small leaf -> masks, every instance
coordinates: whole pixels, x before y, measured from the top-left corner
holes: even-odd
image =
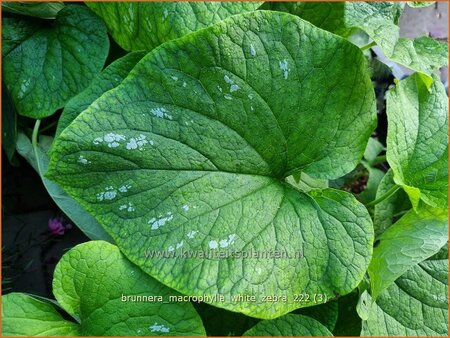
[[[415,8],[421,8],[430,6],[436,3],[434,2],[436,1],[420,1],[422,2],[414,1],[410,1],[406,2],[410,7]]]
[[[431,206],[443,209],[448,208],[448,100],[445,88],[437,76],[433,76],[435,80],[429,91],[420,74],[417,73],[401,81],[392,89],[387,92],[388,133],[387,142],[387,159],[393,171],[395,183],[403,187],[409,197],[414,208],[417,208],[420,200]]]
[[[46,19],[54,19],[57,15],[60,10],[64,8],[64,3],[62,2],[13,2],[7,1],[2,3],[2,10],[5,12],[36,17]]]
[[[50,302],[45,302],[23,293],[12,293],[2,296],[2,336],[76,336],[80,335],[80,329],[78,324],[64,319]]]
[[[328,188],[328,180],[324,179],[316,179],[311,177],[305,173],[304,172],[300,172],[298,173],[293,175],[286,178],[286,182],[301,190],[301,191],[308,192],[314,189],[323,189]]]
[[[368,320],[363,322],[361,336],[448,336],[448,259],[444,260],[427,260],[411,268],[381,294],[371,308]]]
[[[315,27],[290,14],[257,11],[229,18],[213,26],[164,44],[147,54],[119,86],[105,93],[78,116],[55,141],[48,176],[55,180],[98,220],[130,260],[146,272],[168,286],[188,295],[222,295],[225,300],[209,300],[216,306],[265,319],[278,317],[297,308],[315,304],[312,298],[308,303],[294,302],[294,294],[305,292],[322,295],[328,299],[348,293],[358,285],[366,270],[372,252],[373,228],[368,211],[350,194],[332,189],[314,190],[306,194],[285,183],[285,177],[300,171],[319,179],[334,178],[351,171],[360,160],[375,123],[374,94],[363,55],[360,49],[343,39]],[[274,293],[288,300],[276,302],[232,301],[239,295],[261,296]],[[266,251],[282,253],[283,257],[272,259],[262,258]],[[245,259],[249,252],[263,253],[259,258]],[[178,257],[185,251],[202,257]],[[237,258],[226,253],[231,251],[243,254]],[[175,255],[176,259],[167,259],[166,255]]]
[[[362,160],[362,163],[366,170],[368,171],[369,175],[366,187],[364,191],[359,195],[359,200],[366,204],[374,200],[375,200],[377,192],[379,185],[385,174],[384,172],[379,169],[371,167],[369,164]]]
[[[151,50],[164,42],[178,38],[190,33],[209,26],[229,16],[255,10],[263,3],[260,2],[152,2],[86,2],[86,5],[105,21],[109,31],[117,43],[124,49],[128,51]]]
[[[105,26],[88,8],[76,5],[68,5],[59,11],[55,20],[51,22],[40,20],[29,20],[22,18],[4,18],[2,33],[3,78],[19,114],[29,117],[39,119],[52,115],[57,109],[62,108],[69,99],[87,87],[93,78],[102,68],[108,52],[109,44]]]
[[[78,227],[91,239],[101,239],[106,241],[113,242],[112,238],[108,235],[98,222],[88,213],[56,183],[44,177],[47,170],[49,160],[48,151],[52,143],[53,139],[46,136],[41,136],[40,141],[36,149],[33,146],[31,142],[25,134],[19,132],[17,142],[17,152],[26,159],[41,177],[44,185],[48,193],[59,207],[72,221]]]
[[[83,111],[94,101],[105,92],[119,85],[137,63],[145,54],[145,52],[135,52],[127,54],[123,57],[116,60],[107,67],[99,74],[94,79],[88,87],[78,95],[74,97],[67,103],[59,120],[56,133],[56,137]]]
[[[345,37],[349,36],[358,30],[362,30],[370,37],[389,59],[415,71],[423,74],[427,87],[431,86],[433,70],[447,65],[448,45],[434,40],[428,37],[421,37],[416,39],[400,38],[400,30],[397,24],[404,7],[403,3],[393,2],[294,2],[289,3],[276,3],[272,4],[273,9],[285,11],[297,15],[321,28],[325,29]]]
[[[448,242],[448,220],[447,211],[421,208],[417,213],[411,210],[381,235],[379,239],[380,243],[374,250],[373,257],[368,270],[371,282],[371,294],[375,300],[381,292],[388,287],[400,276],[413,266],[437,253]]]
[[[324,326],[316,320],[306,316],[293,314],[289,314],[276,319],[261,321],[252,328],[246,332],[245,332],[243,336],[332,336],[332,333]]]
[[[387,229],[402,215],[408,210],[411,209],[411,204],[405,191],[399,189],[391,196],[375,205],[373,220],[375,232],[375,237],[377,238]],[[377,190],[376,199],[386,194],[392,187],[396,185],[393,179],[393,174],[392,169],[389,169],[382,179]]]
[[[367,290],[366,290],[364,291],[363,291],[358,301],[358,303],[356,309],[358,314],[361,319],[366,320],[369,318],[371,306],[372,306],[372,300]]]
[[[381,142],[380,142],[375,138],[371,137],[370,139],[369,137],[368,143],[364,152],[364,158],[370,163],[372,163],[381,152],[385,150],[385,148]]]

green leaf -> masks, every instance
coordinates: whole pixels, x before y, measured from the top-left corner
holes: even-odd
[[[117,247],[106,242],[100,241],[91,241],[77,246],[64,255],[55,270],[53,284],[53,292],[60,305],[70,314],[81,321],[81,335],[108,336],[168,335],[172,336],[193,335],[206,335],[200,318],[189,302],[169,302],[169,296],[174,296],[178,294],[148,276],[132,264],[122,255]],[[149,300],[151,296],[162,296],[164,300]],[[141,301],[136,296],[142,296]]]
[[[432,5],[436,2],[434,1],[424,1],[420,2],[412,1],[407,1],[409,2],[405,2],[411,7],[414,8],[418,8],[427,7]]]
[[[17,114],[12,103],[10,96],[3,83],[2,84],[2,142],[2,146],[9,161],[11,162],[13,158],[15,152],[17,136]]]
[[[389,59],[413,70],[425,74],[427,86],[431,86],[431,75],[434,69],[447,65],[448,45],[434,40],[428,37],[423,37],[415,39],[400,38],[399,33],[398,20],[403,10],[404,4],[396,2],[297,2],[274,3],[271,8],[284,11],[297,15],[319,27],[348,38],[355,30],[361,30],[368,34]]]
[[[88,87],[82,92],[73,98],[67,103],[59,120],[56,135],[57,136],[84,110],[94,101],[105,92],[119,85],[137,63],[145,54],[144,52],[133,52],[115,61],[107,67],[99,74],[94,79]]]
[[[60,306],[70,314],[79,324],[72,323],[63,319],[52,305],[23,294],[6,295],[2,300],[3,334],[20,335],[65,335],[96,336],[149,336],[158,335],[183,336],[206,335],[201,320],[189,302],[172,302],[169,297],[179,295],[145,274],[127,260],[114,245],[101,241],[90,241],[73,248],[62,257],[55,270],[53,282],[53,292]]]
[[[420,74],[415,74],[401,81],[392,89],[387,92],[388,133],[387,142],[387,159],[393,171],[395,183],[403,187],[409,197],[414,208],[418,208],[419,199],[434,207],[445,209],[448,205],[448,100],[444,85],[440,81],[437,76],[433,76],[435,80],[429,91]]]
[[[26,135],[19,132],[17,142],[17,152],[28,161],[41,177],[44,185],[48,193],[58,206],[72,221],[78,227],[91,239],[100,239],[113,242],[111,236],[103,229],[101,225],[58,185],[44,176],[47,170],[49,161],[48,150],[50,149],[53,139],[46,136],[41,136],[39,144],[35,148]]]
[[[359,200],[366,204],[374,200],[375,200],[377,192],[379,185],[385,174],[384,172],[379,169],[371,167],[366,161],[362,161],[363,166],[365,167],[369,174],[367,185],[365,189],[359,196]]]
[[[76,336],[80,335],[80,330],[78,324],[65,320],[51,303],[42,301],[24,293],[11,293],[6,295],[2,296],[2,336]]]
[[[368,141],[366,148],[364,152],[364,159],[368,161],[369,163],[373,163],[381,152],[385,150],[385,148],[381,142],[380,142],[375,138],[371,137]]]
[[[140,2],[86,2],[87,6],[103,19],[115,41],[124,49],[128,51],[145,50],[151,50],[164,42],[178,38],[190,33],[209,26],[232,15],[256,10],[263,2],[159,2],[152,3]]]
[[[381,292],[388,287],[399,277],[411,267],[430,257],[438,252],[448,241],[448,214],[447,210],[443,211],[421,208],[417,213],[412,210],[406,214],[379,237],[379,244],[374,250],[373,257],[368,270],[371,282],[371,292],[373,299],[376,299]]]
[[[276,319],[261,321],[248,331],[244,333],[244,336],[332,336],[332,333],[324,326],[316,320],[306,316],[300,315],[289,314]]]
[[[376,238],[392,225],[396,220],[408,210],[411,209],[411,204],[405,191],[399,189],[391,196],[375,205],[373,220]],[[378,187],[376,198],[377,199],[386,194],[392,187],[396,185],[393,179],[393,174],[392,169],[389,169],[382,179]]]
[[[36,17],[46,19],[54,19],[57,15],[60,10],[64,8],[64,2],[11,2],[7,2],[2,2],[2,10],[5,12]]]
[[[399,278],[386,290],[381,294],[371,308],[369,319],[363,322],[361,336],[448,336],[448,259],[443,260],[428,260],[414,266]]]
[[[167,43],[146,55],[120,85],[104,94],[70,124],[55,142],[48,176],[59,183],[99,221],[131,261],[163,283],[185,294],[194,295],[221,295],[226,299],[206,301],[216,306],[262,318],[274,318],[299,307],[313,305],[312,297],[308,303],[295,302],[294,293],[322,294],[327,299],[349,292],[359,284],[370,260],[373,238],[373,227],[367,211],[351,194],[330,189],[312,191],[306,194],[285,183],[284,178],[301,170],[315,178],[334,178],[351,171],[361,158],[375,122],[374,96],[364,57],[358,48],[341,38],[319,29],[290,14],[258,11],[229,18],[211,27]],[[288,297],[287,301],[272,302],[232,301],[238,295],[262,296],[272,294]],[[262,258],[268,251],[282,253],[283,257]],[[240,257],[219,257],[230,251],[241,253]],[[202,257],[177,257],[183,252],[191,252]],[[258,252],[259,258],[245,259],[249,252]]]
[[[303,172],[300,172],[286,178],[286,182],[301,190],[301,191],[308,192],[314,189],[321,189],[328,188],[328,180],[324,179],[315,179]]]
[[[23,18],[4,18],[2,33],[3,78],[19,114],[38,119],[46,117],[54,113],[57,109],[62,108],[69,99],[87,87],[93,78],[102,68],[108,52],[109,44],[105,26],[88,8],[77,5],[68,5],[59,11],[55,20],[51,22],[40,20],[31,20]]]

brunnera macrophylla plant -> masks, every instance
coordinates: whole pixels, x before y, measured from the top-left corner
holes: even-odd
[[[19,114],[37,119],[53,114],[56,109],[64,106],[54,140],[43,135],[38,139],[40,119],[36,123],[31,142],[25,132],[19,132],[15,148],[37,169],[53,199],[93,241],[75,247],[63,256],[54,273],[53,292],[57,302],[15,292],[3,297],[3,335],[204,335],[210,332],[200,310],[188,302],[162,302],[172,296],[198,296],[220,315],[238,313],[263,320],[241,331],[246,335],[327,336],[349,331],[338,331],[347,306],[357,312],[357,335],[448,335],[448,299],[448,216],[448,103],[445,88],[433,71],[447,63],[448,46],[428,37],[401,39],[397,24],[405,3],[367,3],[89,3],[85,5],[66,5],[55,14],[54,26],[35,31],[25,18],[10,17],[2,29],[9,45],[3,52],[3,77]],[[386,92],[388,127],[386,150],[387,174],[374,167],[384,146],[370,137],[377,126],[376,100],[366,51],[375,44],[392,60],[415,71]],[[371,173],[382,172],[378,180],[370,173],[366,205],[354,194],[335,187],[339,179],[352,172],[362,161]],[[106,30],[128,54],[116,59],[100,72],[108,51]],[[52,93],[54,99],[39,88],[53,83],[48,66],[56,67],[62,75]],[[96,47],[91,67],[86,67],[83,48]],[[46,51],[47,63],[31,55],[30,46]],[[123,302],[123,296],[151,296],[151,301]],[[82,15],[88,27],[65,25]],[[359,33],[367,43],[359,46],[348,40]],[[356,294],[357,303],[345,306],[349,294]],[[38,59],[43,70],[30,73]],[[63,39],[66,32],[84,39]],[[92,22],[100,27],[91,38]],[[66,55],[68,62],[57,63]]]

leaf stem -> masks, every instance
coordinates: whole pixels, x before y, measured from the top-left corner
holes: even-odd
[[[50,129],[55,126],[58,122],[59,121],[55,121],[51,123],[41,129],[41,133]]]
[[[32,135],[32,144],[36,161],[37,171],[40,176],[42,175],[38,151],[38,139],[39,129],[41,122],[42,121],[38,119],[35,124]]]
[[[380,197],[364,205],[366,206],[366,207],[375,205],[385,200],[390,197],[401,188],[399,187],[401,186],[395,185],[392,187],[387,191]]]
[[[372,47],[377,45],[378,44],[374,41],[373,41],[359,48],[363,51],[368,49]]]

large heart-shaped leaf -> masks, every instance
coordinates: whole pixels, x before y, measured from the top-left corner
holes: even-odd
[[[69,335],[92,336],[143,336],[164,335],[169,336],[206,335],[200,318],[189,302],[172,302],[169,296],[177,296],[177,293],[161,284],[144,273],[126,259],[115,246],[103,241],[92,241],[77,246],[64,255],[55,270],[53,282],[53,292],[60,306],[74,318],[73,322],[67,321],[60,316],[52,305],[44,303],[29,296],[21,294],[12,294],[5,297],[8,301],[3,303],[3,335]]]
[[[357,286],[367,267],[372,252],[373,228],[367,211],[351,194],[330,189],[301,193],[283,180],[290,174],[302,170],[314,178],[336,178],[352,170],[361,158],[375,122],[374,95],[363,56],[359,49],[345,40],[315,27],[290,14],[260,11],[233,17],[209,28],[167,43],[145,56],[121,84],[98,99],[63,131],[54,146],[48,176],[55,180],[97,218],[128,257],[145,271],[168,286],[189,295],[222,295],[226,300],[206,299],[217,306],[263,318],[269,318],[349,292]],[[270,302],[232,299],[236,295],[270,295],[287,296],[287,301]],[[305,292],[311,295],[308,301],[295,301],[294,294]],[[244,259],[250,252],[255,252],[260,256]],[[194,256],[182,257],[184,252]]]
[[[39,119],[51,115],[59,108],[63,107],[68,100],[85,88],[102,68],[108,53],[109,45],[106,29],[101,20],[86,7],[75,5],[68,5],[59,11],[55,20],[51,22],[44,20],[33,20],[22,18],[4,18],[2,33],[2,54],[3,78],[19,113],[25,116]]]
[[[371,282],[371,294],[374,299],[385,289],[390,286],[393,282],[411,267],[430,257],[438,252],[448,241],[448,210],[445,211],[423,207],[419,209],[417,213],[411,210],[381,235],[379,239],[379,244],[374,250],[373,257],[368,270]]]
[[[434,69],[447,65],[448,59],[448,44],[436,41],[429,37],[421,37],[416,39],[400,38],[400,30],[397,24],[403,10],[404,4],[400,2],[360,2],[356,1],[338,2],[286,2],[272,3],[270,8],[288,12],[299,16],[317,26],[343,36],[347,37],[358,30],[364,31],[377,45],[389,59],[413,70],[425,74],[427,87],[432,83],[431,75]]]
[[[289,314],[273,320],[266,320],[262,321],[246,332],[243,336],[310,336],[332,336],[332,333],[324,326],[316,320],[306,316],[293,314]]]
[[[368,320],[363,322],[361,336],[448,336],[448,259],[444,260],[427,260],[413,267],[400,277],[387,289],[382,293],[371,307]]]
[[[420,199],[434,207],[444,209],[448,208],[448,98],[444,86],[436,75],[429,91],[420,74],[415,74],[401,81],[392,89],[387,92],[388,133],[387,140],[387,159],[393,171],[395,183],[403,188],[409,196],[414,208],[418,207]]]
[[[260,6],[263,2],[86,2],[87,6],[91,8],[96,14],[103,18],[112,36],[121,47],[129,51],[150,50],[167,41],[178,38],[195,31],[209,26],[229,16],[255,10]]]

